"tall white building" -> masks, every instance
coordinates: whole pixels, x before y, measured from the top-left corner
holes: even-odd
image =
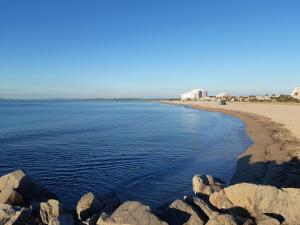
[[[181,98],[182,102],[184,100],[198,100],[204,98],[208,97],[207,96],[207,91],[200,89],[195,89],[191,91],[183,94],[182,93]]]
[[[300,99],[300,87],[296,87],[293,91],[291,95],[292,97]]]

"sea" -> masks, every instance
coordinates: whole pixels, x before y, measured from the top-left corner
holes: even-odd
[[[187,107],[163,104],[158,102],[136,101],[65,100],[1,100],[0,105],[0,175],[16,170],[21,169],[39,183],[57,195],[68,209],[74,207],[82,195],[90,191],[101,197],[115,193],[122,201],[129,200],[137,200],[149,205],[154,208],[192,193],[192,177],[196,174],[209,174],[220,178],[227,184],[235,171],[237,157],[253,143],[247,135],[244,122],[237,118],[220,113],[198,110]]]

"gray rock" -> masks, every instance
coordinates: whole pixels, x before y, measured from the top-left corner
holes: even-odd
[[[100,201],[99,201],[95,195],[92,193],[90,192],[82,196],[77,205],[76,209],[78,217],[78,219],[84,221],[89,218],[96,213],[98,213],[102,208],[103,210],[104,204]]]
[[[28,221],[31,214],[31,210],[29,208],[25,208],[17,206],[13,206],[6,204],[0,204],[0,224],[3,225],[23,225]]]
[[[52,199],[51,199],[46,202],[42,202],[40,205],[40,217],[43,223],[48,224],[49,224],[50,221],[54,221],[58,219],[60,215],[64,214],[63,213],[63,209],[62,206],[59,202],[59,201]]]
[[[215,192],[222,190],[224,187],[224,183],[220,180],[209,175],[195,175],[192,180],[193,190],[195,194],[204,194],[209,196],[210,195]]]
[[[248,183],[241,183],[239,184],[233,185],[211,195],[209,199],[212,205],[220,209],[227,209],[240,207],[246,209],[254,218],[258,215],[264,214],[268,214],[281,215],[285,220],[289,224],[299,224],[300,218],[300,213],[298,212],[300,207],[300,189],[296,188],[285,188],[279,189],[275,187],[271,186],[250,184]]]
[[[185,202],[181,200],[176,200],[168,207],[164,213],[163,218],[164,220],[170,224],[175,225],[200,225],[205,224],[205,220],[204,222],[199,216],[197,212],[189,205]]]
[[[100,217],[97,222],[97,225],[115,225],[120,224],[141,225],[167,225],[167,223],[162,221],[153,214],[150,209],[149,206],[146,206],[138,202],[132,201],[128,201],[119,206],[110,217],[106,218]]]

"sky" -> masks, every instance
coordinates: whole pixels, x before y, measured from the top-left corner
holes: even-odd
[[[160,97],[164,98],[177,97],[183,92],[196,88],[204,88],[210,95],[226,92],[237,95],[256,94],[290,93],[293,88],[300,85],[300,1],[296,0],[182,0],[51,0],[0,0],[0,98],[101,98],[132,97],[147,98]]]

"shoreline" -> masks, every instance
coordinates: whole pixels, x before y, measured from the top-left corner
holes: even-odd
[[[252,113],[243,112],[239,111],[198,104],[192,104],[191,102],[169,101],[161,101],[161,103],[167,104],[189,106],[195,109],[222,113],[239,118],[241,120],[245,123],[246,130],[253,143],[242,154],[238,156],[237,161],[236,170],[230,182],[230,185],[243,182],[281,187],[300,187],[300,153],[300,142],[284,125],[274,121],[270,118]]]
[[[138,225],[142,224],[161,225],[190,225],[194,224],[205,225],[227,224],[234,225],[261,225],[265,224],[280,225],[286,224],[294,225],[299,224],[300,216],[297,210],[300,206],[300,153],[300,142],[283,124],[277,123],[266,117],[249,113],[226,109],[209,107],[189,102],[161,102],[161,103],[186,106],[196,109],[222,113],[239,118],[246,124],[247,133],[254,143],[237,158],[236,172],[228,185],[216,177],[195,174],[192,180],[192,188],[193,192],[188,195],[155,209],[138,201],[122,201],[117,194],[105,195],[97,195],[91,192],[83,194],[73,209],[66,209],[63,204],[56,195],[52,193],[21,170],[17,170],[0,177],[0,224],[61,225],[116,225],[123,224]]]

